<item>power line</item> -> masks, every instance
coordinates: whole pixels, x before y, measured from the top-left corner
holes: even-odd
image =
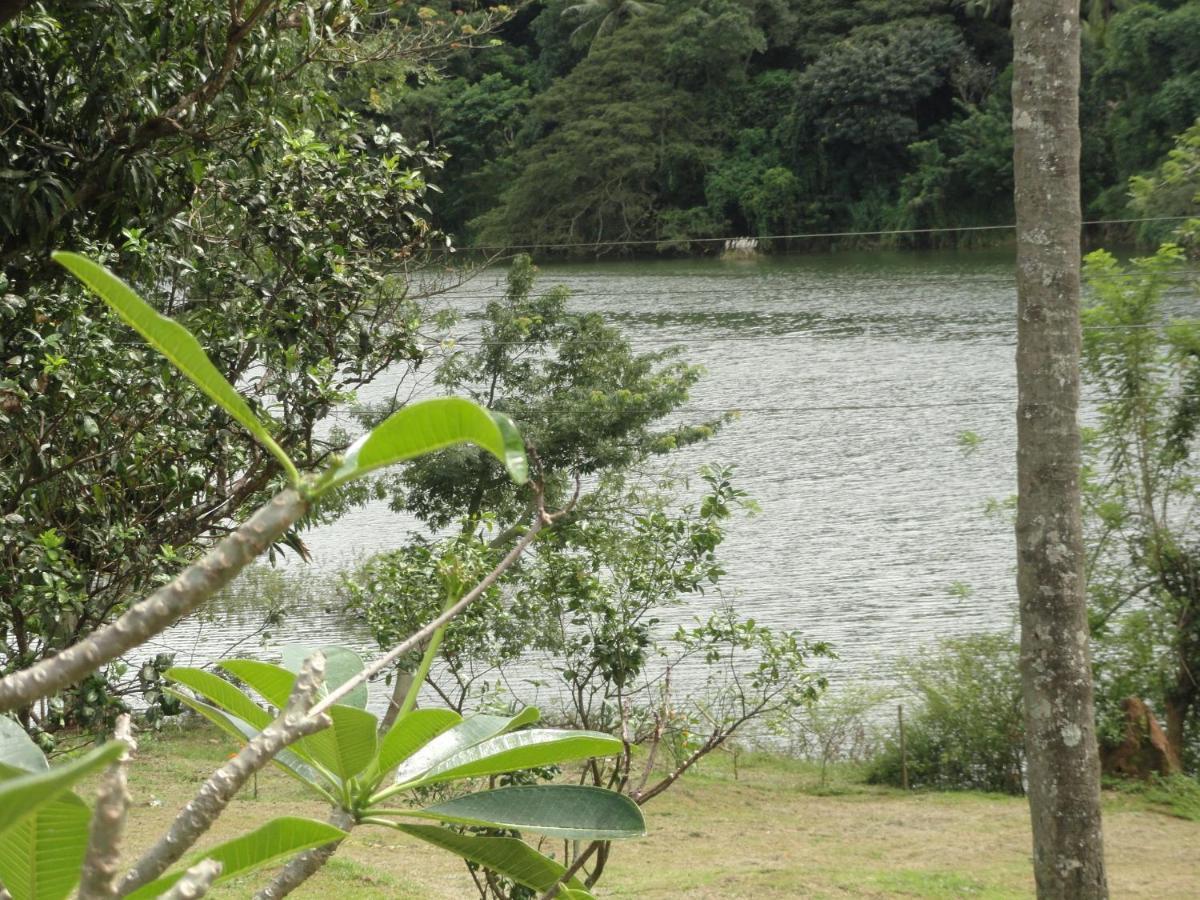
[[[481,245],[451,249],[463,252],[503,252],[511,250],[536,250],[573,249],[681,244],[707,244],[752,239],[756,241],[781,241],[862,237],[875,237],[1016,230],[1016,223],[1006,224],[853,231],[829,232],[816,232],[759,236],[735,235],[720,237],[667,239],[661,238],[594,241],[556,242],[498,245]],[[1085,227],[1112,225],[1143,224],[1158,222],[1189,221],[1195,216],[1160,216],[1119,219],[1085,220],[1080,224]]]

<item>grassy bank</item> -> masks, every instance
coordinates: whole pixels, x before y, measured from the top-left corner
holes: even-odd
[[[862,785],[843,769],[823,788],[815,766],[767,755],[742,754],[735,770],[730,756],[721,755],[646,807],[650,837],[618,846],[601,886],[601,896],[651,898],[835,897],[1012,898],[1032,896],[1026,809],[1023,799],[974,793],[914,794]],[[1200,823],[1170,816],[1140,794],[1107,792],[1105,829],[1112,891],[1114,897],[1192,898],[1200,888]],[[417,900],[472,897],[473,887],[462,863],[379,828],[365,828],[351,835],[332,864],[293,897],[347,900]],[[188,799],[208,772],[233,750],[231,743],[214,731],[200,729],[144,736],[131,776],[130,844],[142,848]],[[235,800],[214,831],[214,839],[225,839],[269,818],[286,813],[323,817],[325,811],[284,774],[270,770]],[[255,885],[244,881],[216,894],[227,898],[248,896]]]

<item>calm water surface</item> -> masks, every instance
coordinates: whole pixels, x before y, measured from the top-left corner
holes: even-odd
[[[1015,606],[1013,534],[1006,523],[983,514],[987,500],[1007,497],[1015,491],[1015,290],[1011,251],[840,254],[733,263],[714,261],[606,263],[543,266],[541,284],[570,286],[573,309],[599,312],[623,326],[636,348],[683,346],[686,357],[708,370],[687,407],[697,420],[723,410],[741,410],[741,417],[711,441],[676,454],[671,461],[679,473],[693,471],[704,462],[736,462],[740,485],[762,504],[759,516],[733,521],[725,548],[727,594],[745,615],[834,643],[842,658],[834,678],[886,678],[889,661],[944,636],[1011,627]],[[321,579],[365,555],[401,545],[414,524],[377,502],[307,534],[313,565],[289,568],[313,597],[261,646],[256,637],[243,648],[268,656],[276,645],[296,641],[341,642],[371,650],[370,636],[338,614],[335,597]],[[164,642],[184,660],[203,662],[255,628],[261,620],[258,603],[244,591],[229,602],[220,622],[184,622]],[[464,336],[490,296],[501,294],[503,273],[489,271],[450,295],[449,301],[462,315]],[[384,377],[362,399],[428,391],[422,383]],[[967,431],[983,438],[972,453],[964,453],[958,437]],[[673,620],[689,620],[705,610],[697,606],[674,611]]]

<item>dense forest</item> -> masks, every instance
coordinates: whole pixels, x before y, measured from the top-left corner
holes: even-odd
[[[886,0],[833,4],[804,0],[583,0],[548,0],[520,7],[488,47],[451,56],[440,79],[411,69],[360,90],[364,113],[449,153],[435,210],[438,222],[462,244],[498,245],[646,241],[663,249],[700,250],[693,240],[718,236],[986,225],[1010,222],[1012,200],[1009,4],[1001,0]],[[1200,113],[1200,2],[1107,0],[1085,4],[1083,40],[1083,166],[1085,218],[1110,220],[1139,214],[1130,208],[1129,179],[1153,168]]]

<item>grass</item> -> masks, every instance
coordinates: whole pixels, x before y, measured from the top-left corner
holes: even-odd
[[[721,753],[646,807],[650,837],[617,845],[598,890],[601,897],[674,898],[986,898],[992,900],[1033,896],[1027,811],[1023,798],[971,793],[908,793],[863,784],[854,770],[835,766],[823,784],[818,765],[764,754],[741,753],[735,760]],[[1116,897],[1193,898],[1200,883],[1200,822],[1178,817],[1152,790],[1105,792],[1105,835],[1111,892]],[[292,896],[325,900],[426,900],[472,897],[475,889],[462,863],[383,828],[356,829],[330,865]],[[215,731],[197,729],[144,736],[130,778],[135,804],[130,814],[128,842],[132,849],[143,848],[189,798],[209,771],[235,748]],[[325,810],[284,774],[270,770],[259,775],[257,798],[248,787],[233,803],[214,831],[213,840],[224,840],[279,814],[324,816]],[[213,896],[247,898],[264,878],[234,882]]]

